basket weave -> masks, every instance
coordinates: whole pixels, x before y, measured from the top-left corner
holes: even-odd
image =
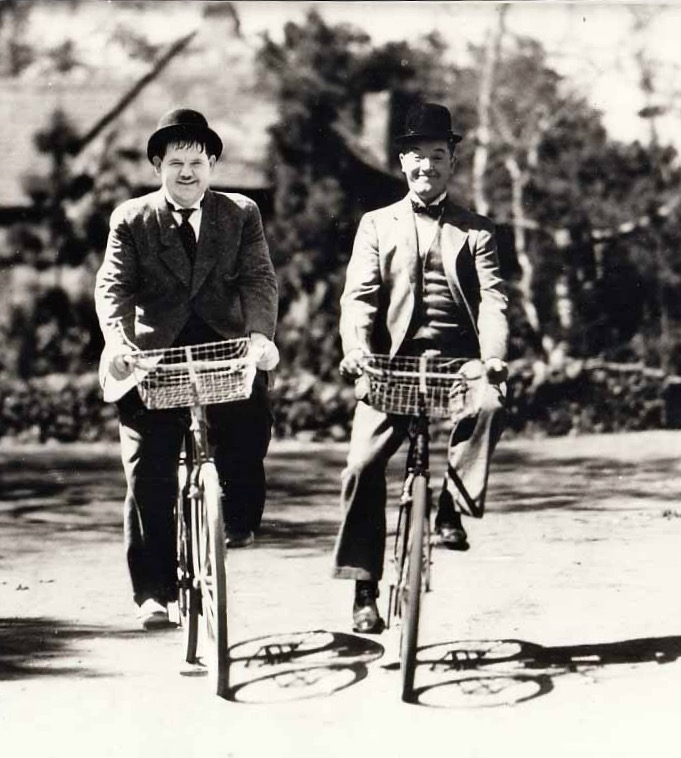
[[[134,372],[138,382],[137,386],[141,399],[148,409],[159,409],[191,406],[197,403],[203,405],[231,402],[249,398],[256,370],[248,356],[249,338],[235,339],[191,346],[144,351],[135,354]]]

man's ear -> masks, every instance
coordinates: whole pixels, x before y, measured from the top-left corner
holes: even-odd
[[[154,171],[157,176],[160,175],[161,167],[161,160],[158,156],[154,156],[152,160],[153,168],[154,166]]]
[[[210,154],[209,159],[209,164],[211,171],[213,170],[216,164],[217,160],[216,156]]]

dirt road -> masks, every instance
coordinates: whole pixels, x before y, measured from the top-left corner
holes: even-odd
[[[496,457],[487,517],[469,526],[472,548],[467,554],[435,553],[434,592],[427,597],[421,628],[420,705],[403,705],[398,699],[397,636],[393,629],[374,639],[348,636],[352,585],[329,579],[330,553],[337,524],[337,484],[345,447],[275,444],[269,463],[270,497],[262,534],[254,548],[234,553],[230,560],[230,639],[244,655],[233,671],[234,701],[213,698],[202,672],[181,664],[181,632],[143,634],[137,630],[123,561],[120,504],[122,481],[115,446],[0,449],[0,749],[4,755],[49,758],[167,756],[254,757],[458,755],[464,758],[597,755],[614,757],[679,756],[678,716],[681,704],[681,432],[649,432],[628,435],[503,442]],[[249,641],[266,635],[291,634],[294,642],[311,630],[322,630],[308,645],[323,643],[334,655],[319,654],[295,669],[274,659],[271,666],[248,660]],[[496,660],[478,660],[483,649]]]

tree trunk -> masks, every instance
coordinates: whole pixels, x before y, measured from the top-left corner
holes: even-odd
[[[543,334],[537,311],[533,299],[533,289],[534,267],[528,251],[526,230],[529,224],[524,212],[523,199],[524,190],[529,178],[528,173],[521,169],[514,155],[509,155],[504,162],[511,178],[511,188],[512,194],[511,205],[516,254],[521,271],[521,276],[517,284],[520,295],[520,300],[528,322],[537,337],[537,344],[548,358],[554,346],[554,341],[547,335]]]
[[[476,133],[476,144],[473,157],[472,176],[472,185],[474,204],[476,211],[484,215],[489,215],[489,206],[484,181],[488,161],[489,149],[491,142],[491,110],[492,94],[494,87],[494,74],[499,57],[501,44],[505,31],[505,17],[509,6],[503,5],[500,9],[498,15],[498,23],[494,31],[490,33],[486,46],[481,76],[477,107],[478,123]]]

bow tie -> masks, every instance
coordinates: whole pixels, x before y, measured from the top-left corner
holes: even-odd
[[[438,219],[440,216],[444,208],[444,201],[440,202],[439,204],[423,205],[412,200],[412,208],[414,213],[426,215],[434,219]]]

